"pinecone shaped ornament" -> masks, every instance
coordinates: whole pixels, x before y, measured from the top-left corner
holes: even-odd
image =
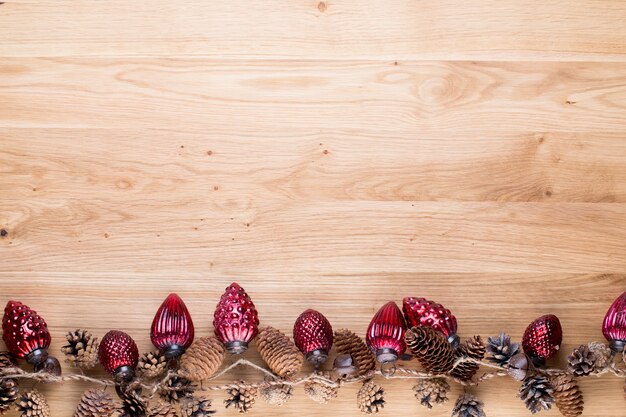
[[[403,300],[403,310],[408,328],[419,326],[424,326],[431,327],[436,330],[441,332],[446,336],[453,347],[457,347],[459,343],[459,337],[456,335],[457,331],[457,321],[455,316],[441,304],[423,298],[411,297],[405,297]]]
[[[105,370],[112,375],[117,382],[129,382],[134,377],[139,355],[137,345],[129,335],[124,332],[116,330],[111,330],[105,334],[101,341],[98,352],[99,361]]]
[[[368,326],[366,337],[366,341],[369,348],[376,356],[377,361],[382,364],[387,364],[394,363],[406,350],[405,336],[406,326],[402,313],[394,301],[390,301],[379,309]]]
[[[613,302],[606,314],[604,319],[602,328],[605,338],[609,341],[609,345],[612,350],[616,352],[623,352],[626,345],[626,292],[624,292]]]
[[[194,339],[194,325],[190,314],[183,300],[177,294],[171,293],[163,302],[159,308],[153,320],[150,334],[153,345],[163,352],[168,359],[176,358],[182,354],[192,343]]]
[[[32,309],[18,301],[9,301],[6,305],[2,323],[3,333],[3,339],[9,351],[18,358],[25,359],[30,363],[34,365],[36,371],[44,370],[55,375],[61,375],[61,369],[59,361],[56,358],[49,356],[47,350],[51,341],[51,336],[45,320]]]
[[[255,338],[258,333],[258,327],[259,323],[258,314],[253,302],[243,288],[234,281],[229,287],[227,287],[218,304],[214,313],[214,319],[213,324],[215,329],[215,333],[219,340],[224,344],[227,351],[233,354],[241,354],[246,350],[250,341]]]
[[[294,341],[299,350],[305,355],[305,358],[317,368],[328,358],[328,354],[333,344],[333,331],[330,323],[325,316],[316,310],[308,309],[301,314],[297,319],[294,325],[293,332]]]
[[[547,360],[555,356],[562,342],[562,329],[559,319],[553,314],[542,316],[533,321],[525,330],[522,341],[523,350],[537,366],[543,366]]]

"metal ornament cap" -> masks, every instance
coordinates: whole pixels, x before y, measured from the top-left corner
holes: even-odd
[[[8,301],[5,308],[2,324],[3,334],[2,336],[8,350],[18,358],[23,359],[37,349],[47,349],[51,341],[51,336],[46,323],[44,319],[33,310],[19,301]]]
[[[540,317],[533,321],[525,330],[522,340],[522,345],[524,352],[528,355],[535,365],[539,366],[543,366],[547,360],[555,356],[562,342],[562,328],[559,320],[555,315],[549,314]]]
[[[624,292],[615,300],[609,308],[604,318],[602,327],[603,335],[608,340],[611,349],[616,352],[623,352],[626,344],[626,292]]]
[[[109,373],[113,375],[116,380],[120,381],[124,381],[132,379],[135,367],[137,366],[139,354],[137,346],[133,339],[126,333],[118,330],[111,330],[105,334],[101,341],[98,352],[98,358],[104,369]]]
[[[180,355],[190,346],[194,339],[194,325],[190,314],[183,300],[177,294],[171,293],[163,302],[156,313],[152,323],[150,335],[153,345],[165,353],[168,358],[173,358]]]
[[[445,336],[449,338],[450,342],[458,344],[457,327],[457,321],[455,316],[446,308],[442,305],[433,301],[428,300],[424,298],[410,297],[403,298],[403,310],[408,328],[419,326],[426,326],[438,331],[442,332]]]
[[[394,301],[390,301],[379,309],[372,319],[368,327],[366,335],[366,342],[370,350],[375,354],[379,363],[390,363],[394,361],[405,352],[406,348],[405,336],[406,326],[404,318],[401,311]]]
[[[216,335],[230,353],[237,354],[243,353],[247,348],[249,342],[254,339],[258,333],[258,326],[259,324],[258,313],[252,300],[241,286],[234,281],[225,291],[217,305],[214,314],[214,319],[213,323]]]
[[[312,309],[307,309],[296,319],[293,329],[293,334],[294,342],[298,348],[313,365],[318,366],[324,362],[328,357],[328,353],[332,347],[334,339],[332,327],[330,323],[322,313]]]

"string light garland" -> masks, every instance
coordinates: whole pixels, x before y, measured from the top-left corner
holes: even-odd
[[[465,388],[452,407],[452,417],[485,417],[484,404],[470,390],[485,380],[500,377],[510,377],[521,382],[518,395],[532,414],[556,406],[565,417],[574,417],[582,414],[585,401],[575,379],[591,375],[611,374],[625,380],[626,312],[626,292],[617,298],[605,315],[602,330],[609,345],[594,342],[576,347],[568,357],[568,366],[564,369],[546,368],[546,362],[556,354],[562,344],[563,330],[555,315],[541,316],[529,324],[519,344],[504,333],[484,339],[477,335],[462,342],[457,335],[457,319],[447,308],[423,298],[406,297],[401,310],[392,300],[378,310],[367,329],[365,341],[348,329],[333,330],[329,321],[318,311],[306,310],[294,322],[293,339],[269,326],[259,327],[258,313],[250,297],[240,285],[232,283],[218,302],[214,317],[215,334],[195,339],[193,320],[182,299],[171,293],[158,309],[149,333],[156,350],[140,355],[132,337],[120,330],[111,330],[99,341],[87,330],[67,332],[67,344],[61,349],[67,361],[82,372],[63,376],[58,361],[48,353],[51,337],[44,319],[33,310],[18,301],[8,301],[3,318],[3,339],[9,351],[0,353],[0,415],[14,406],[23,417],[47,417],[51,415],[45,397],[39,390],[20,391],[19,382],[23,380],[51,383],[80,381],[97,386],[84,392],[73,417],[205,417],[217,412],[208,394],[222,390],[226,395],[224,406],[245,413],[253,409],[259,396],[272,405],[284,405],[300,385],[311,400],[321,403],[331,402],[343,385],[361,384],[356,401],[359,410],[366,414],[383,412],[385,404],[384,378],[414,380],[413,392],[420,405],[430,408],[447,402],[451,384],[459,384]],[[263,378],[255,382],[236,380],[229,384],[213,385],[209,382],[228,374],[240,365],[254,368]],[[241,358],[220,370],[226,354],[238,355],[245,351],[253,339],[265,366]],[[110,379],[94,378],[87,373],[99,363],[111,375]],[[302,375],[301,369],[305,359],[316,367],[313,373]],[[17,359],[24,359],[35,367],[33,372],[17,367]],[[117,402],[104,387],[115,387]],[[337,354],[329,367],[332,346]],[[412,366],[411,357],[421,366]]]

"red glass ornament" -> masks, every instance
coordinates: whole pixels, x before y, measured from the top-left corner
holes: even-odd
[[[130,381],[134,375],[134,371],[138,361],[138,349],[134,340],[127,333],[116,330],[111,330],[105,334],[101,341],[98,352],[98,358],[104,369],[113,375],[116,380],[120,381]]]
[[[253,302],[243,288],[234,281],[225,291],[216,307],[213,323],[216,335],[230,353],[237,354],[243,353],[247,348],[249,343],[258,333],[258,325],[259,323],[258,314]]]
[[[451,343],[457,345],[459,339],[457,335],[457,321],[454,315],[450,311],[440,304],[431,301],[424,298],[410,297],[403,298],[403,310],[408,328],[419,326],[427,326],[443,333]]]
[[[368,326],[366,337],[366,341],[368,346],[376,355],[378,361],[384,364],[393,362],[397,360],[398,356],[403,354],[406,349],[405,335],[406,329],[405,321],[401,311],[394,301],[390,301],[379,309]]]
[[[163,351],[166,357],[173,358],[180,355],[190,346],[194,339],[194,325],[190,314],[183,300],[177,294],[171,293],[163,302],[157,312],[152,323],[150,336],[154,346]]]
[[[297,319],[294,325],[293,332],[294,341],[299,350],[304,354],[308,361],[317,366],[321,365],[328,357],[328,353],[333,345],[333,331],[330,323],[323,314],[315,310],[309,309],[301,314]]]
[[[604,318],[602,329],[604,336],[610,343],[611,349],[617,352],[623,352],[626,345],[626,292],[624,292],[614,301],[608,310]]]
[[[522,343],[524,351],[536,365],[544,365],[545,361],[555,356],[562,342],[562,329],[559,319],[553,314],[542,316],[533,321],[526,329],[523,336]]]

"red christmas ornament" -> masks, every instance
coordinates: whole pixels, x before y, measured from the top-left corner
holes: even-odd
[[[299,350],[304,354],[308,361],[317,367],[323,363],[327,358],[333,343],[333,331],[330,323],[325,316],[316,310],[308,309],[301,314],[297,319],[294,325],[293,332],[294,341]]]
[[[606,339],[610,342],[610,346],[613,351],[620,352],[624,351],[626,344],[626,292],[623,292],[612,304],[605,315],[602,328],[603,333]]]
[[[163,302],[157,312],[152,323],[150,336],[154,346],[163,351],[166,357],[170,358],[174,358],[180,355],[190,346],[194,339],[194,327],[191,316],[186,306],[181,298],[176,294],[172,293]]]
[[[545,361],[555,356],[562,342],[562,329],[559,319],[553,314],[542,316],[532,322],[526,329],[523,336],[522,343],[524,351],[533,361],[537,365],[541,366],[545,364]]]
[[[225,291],[216,307],[213,323],[216,335],[230,353],[237,354],[243,353],[247,348],[249,343],[258,333],[258,326],[259,322],[257,310],[255,308],[254,304],[244,289],[234,281]]]
[[[366,337],[367,344],[371,351],[374,352],[379,362],[384,364],[396,361],[399,355],[401,355],[405,352],[406,348],[405,338],[406,326],[402,313],[394,301],[390,301],[379,309],[368,326]]]
[[[408,328],[419,326],[427,326],[443,333],[454,346],[458,345],[459,339],[457,335],[457,321],[454,315],[442,305],[426,299],[425,298],[405,297],[403,301],[403,310]]]
[[[18,301],[9,301],[6,305],[2,323],[3,333],[3,339],[9,351],[18,358],[25,359],[30,363],[34,365],[37,371],[44,369],[53,374],[60,375],[61,371],[60,365],[57,359],[48,355],[47,350],[51,341],[51,336],[45,320],[32,309]]]
[[[135,369],[138,362],[138,349],[136,343],[129,335],[124,332],[116,330],[111,330],[105,334],[101,341],[98,352],[98,358],[104,369],[109,373],[119,382],[128,382],[133,378]]]

